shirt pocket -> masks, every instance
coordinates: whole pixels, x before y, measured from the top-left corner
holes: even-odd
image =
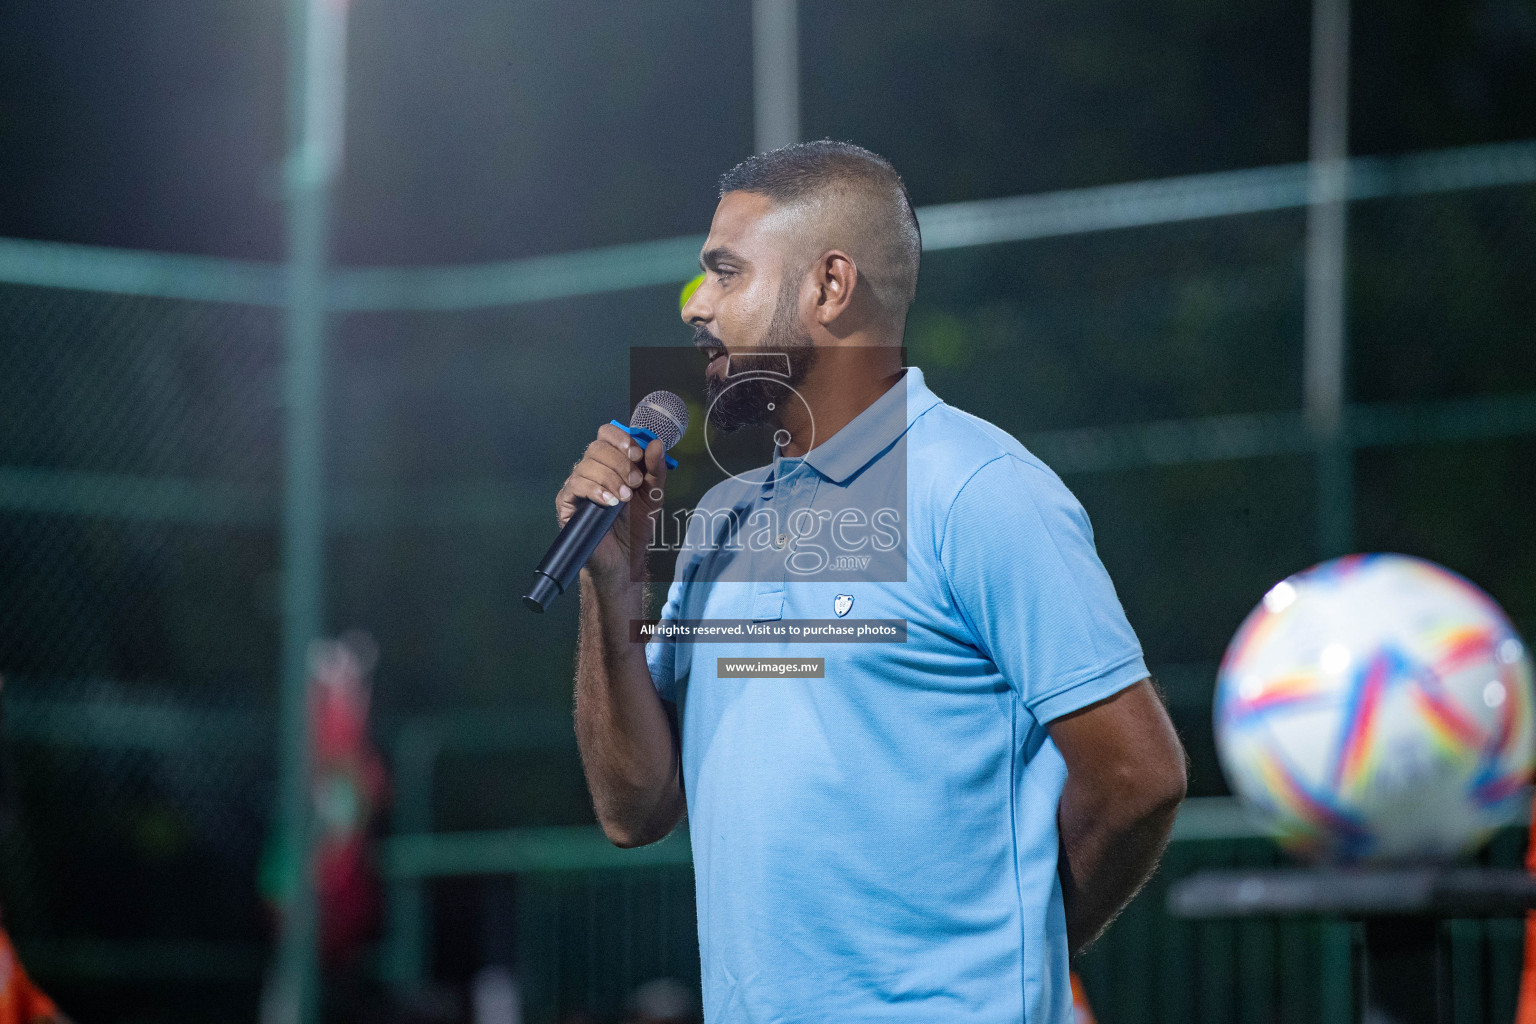
[[[784,581],[758,581],[753,584],[751,607],[751,619],[756,622],[781,620],[783,616],[784,596]]]

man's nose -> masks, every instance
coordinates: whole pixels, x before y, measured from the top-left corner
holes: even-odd
[[[712,318],[712,310],[705,294],[708,290],[708,285],[705,281],[698,287],[693,289],[681,306],[680,315],[684,322],[690,325],[696,325],[709,322]]]

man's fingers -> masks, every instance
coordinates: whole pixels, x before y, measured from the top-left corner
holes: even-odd
[[[584,459],[572,473],[560,495],[561,502],[569,502],[577,498],[586,498],[600,504],[614,505],[630,499],[634,492],[618,474],[603,465]]]
[[[627,502],[638,494],[645,493],[647,505],[659,505],[659,501],[650,498],[648,492],[661,489],[665,482],[664,447],[659,440],[644,449],[626,432],[609,423],[599,428],[598,437],[587,448],[557,496],[557,511],[560,522],[565,523],[574,509],[575,498],[585,498],[601,505],[613,506]]]
[[[651,442],[645,450],[644,457],[647,474],[645,483],[647,487],[659,490],[664,490],[668,471],[665,460],[666,448],[659,439]]]
[[[638,449],[639,445],[628,433],[610,423],[599,428],[598,439],[607,442],[621,453],[625,453],[630,449]],[[639,456],[625,456],[633,461]]]
[[[635,462],[622,450],[606,439],[600,438],[589,445],[582,462],[598,464],[614,472],[622,482],[637,487],[644,477]],[[637,445],[630,446],[637,449]]]
[[[574,513],[577,500],[583,498],[599,505],[608,505],[608,490],[587,480],[578,480],[572,479],[563,487],[557,498],[557,520],[562,526]]]
[[[572,480],[567,493],[563,497],[562,516],[573,513],[578,499],[585,499],[599,505],[610,505],[610,496],[616,502],[620,500],[610,487],[595,483],[587,479]]]

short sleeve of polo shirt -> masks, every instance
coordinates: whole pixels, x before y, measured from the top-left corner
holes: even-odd
[[[1046,466],[1006,453],[985,464],[968,479],[954,498],[944,523],[939,558],[955,603],[979,650],[992,661],[1041,725],[1105,698],[1148,676],[1142,650],[1097,552],[1086,512],[1061,480]]]
[[[647,643],[645,651],[647,663],[655,689],[664,700],[676,703],[676,687],[675,664],[676,643],[659,639],[653,639]],[[674,581],[669,586],[667,598],[659,618],[661,622],[675,620],[678,616],[682,587],[682,582]]]

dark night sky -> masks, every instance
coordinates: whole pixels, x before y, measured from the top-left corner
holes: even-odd
[[[750,4],[467,1],[449,5],[358,2],[352,7],[346,167],[337,192],[337,258],[346,263],[454,262],[501,258],[703,230],[708,221],[713,177],[751,149]],[[1133,6],[1083,3],[894,5],[873,0],[801,3],[804,131],[854,139],[892,157],[920,204],[1295,160],[1305,156],[1307,5],[1164,0]],[[0,6],[0,234],[273,260],[283,250],[277,171],[283,145],[285,38],[282,1],[5,0]],[[1355,146],[1373,153],[1536,135],[1536,8],[1520,0],[1398,4],[1368,0],[1356,5]]]

